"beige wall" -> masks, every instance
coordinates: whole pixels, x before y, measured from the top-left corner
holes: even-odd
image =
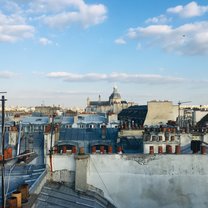
[[[173,105],[171,101],[152,101],[148,102],[148,110],[145,122],[144,121],[144,125],[157,125],[161,123],[166,124],[168,120],[171,120],[176,121],[176,119],[178,115],[178,107],[177,105]]]

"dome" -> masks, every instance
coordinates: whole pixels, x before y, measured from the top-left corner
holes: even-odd
[[[118,92],[117,88],[115,86],[113,89],[113,93],[110,95],[109,100],[121,99],[121,97],[119,93]]]

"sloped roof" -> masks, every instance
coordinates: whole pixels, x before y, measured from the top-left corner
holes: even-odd
[[[204,127],[208,125],[208,112],[197,124],[197,126],[202,127]]]
[[[95,106],[106,106],[110,105],[110,102],[108,101],[90,101],[90,105]]]
[[[73,128],[62,128],[60,132],[60,136],[59,141],[71,141],[73,140],[78,141],[82,140],[83,141],[103,140],[102,137],[102,129],[98,128],[95,129],[91,128],[87,129]],[[118,129],[112,128],[106,128],[106,140],[113,140],[113,141],[117,139],[118,133]]]
[[[73,124],[74,122],[74,117],[72,116],[65,116],[67,117],[62,117],[61,124]]]
[[[35,203],[35,207],[46,207],[55,208],[59,207],[74,208],[108,208],[114,208],[114,207],[108,200],[93,192],[88,192],[82,193],[84,192],[75,192],[71,187],[61,183],[49,182],[47,182],[42,189]]]
[[[141,105],[143,106],[134,105],[136,106],[132,106],[126,109],[123,109],[118,115],[119,119],[123,117],[127,117],[131,118],[142,119],[144,120],[146,116],[147,112],[147,105]]]
[[[79,115],[78,118],[78,122],[76,123],[86,123],[84,124],[93,123],[99,124],[103,123],[107,123],[107,118],[103,117],[105,116],[96,115],[98,114],[93,115],[89,114],[91,115],[86,115],[82,114],[84,115]]]
[[[49,120],[49,118],[47,117],[42,117],[28,116],[29,117],[25,117],[21,120],[22,122],[22,124],[34,124],[38,125],[39,123],[39,125],[44,124],[48,124]]]

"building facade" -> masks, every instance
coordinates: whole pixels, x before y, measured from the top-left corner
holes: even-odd
[[[113,113],[117,114],[122,110],[127,108],[135,104],[132,102],[128,102],[124,100],[123,101],[120,94],[118,91],[117,87],[114,87],[113,90],[112,94],[109,96],[109,100],[107,101],[101,101],[101,97],[99,94],[99,98],[98,101],[90,101],[89,97],[87,100],[87,106],[85,110],[86,112],[91,113]]]

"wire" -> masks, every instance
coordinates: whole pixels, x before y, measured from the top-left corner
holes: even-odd
[[[106,190],[108,194],[114,203],[114,206],[116,204],[111,195],[108,189],[100,175],[96,167],[96,166],[93,161],[93,157],[92,159],[91,157],[93,165],[98,175]]]

